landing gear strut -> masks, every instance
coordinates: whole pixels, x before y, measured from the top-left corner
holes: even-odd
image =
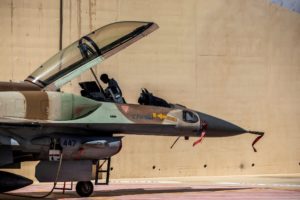
[[[91,195],[93,192],[94,187],[91,181],[79,181],[76,186],[76,192],[77,192],[79,196],[83,197],[87,197]]]
[[[95,185],[109,185],[110,173],[111,168],[110,170],[111,157],[100,160],[98,160],[96,166],[95,181]],[[88,197],[93,193],[94,187],[92,182],[90,181],[78,181],[76,187],[76,191],[80,197]],[[104,175],[106,175],[104,182],[99,182],[99,173],[104,173]],[[103,161],[102,163],[100,162]]]

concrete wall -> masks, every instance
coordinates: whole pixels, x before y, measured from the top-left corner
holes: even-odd
[[[100,26],[116,21],[127,20],[137,20],[154,21],[159,24],[160,29],[117,55],[107,60],[96,69],[97,73],[106,72],[119,81],[128,102],[136,102],[141,88],[146,87],[156,95],[165,98],[170,102],[179,103],[203,112],[217,116],[238,124],[247,129],[266,131],[266,136],[257,144],[258,152],[254,153],[250,145],[256,136],[244,135],[227,138],[206,138],[203,143],[193,148],[192,143],[194,139],[188,141],[180,140],[171,151],[170,146],[176,138],[161,137],[125,136],[122,152],[113,158],[113,178],[128,177],[149,177],[172,176],[253,174],[280,173],[300,173],[300,167],[300,42],[300,15],[270,3],[266,0],[207,0],[149,0],[145,1],[135,0],[64,1],[63,47],[67,45],[81,36]],[[23,80],[30,71],[37,67],[47,58],[58,50],[59,22],[59,1],[24,0],[0,1],[0,20],[2,31],[0,32],[1,80]],[[79,92],[77,82],[90,79],[91,75],[86,73],[65,87],[65,91]],[[31,163],[26,163],[23,173],[32,176]]]

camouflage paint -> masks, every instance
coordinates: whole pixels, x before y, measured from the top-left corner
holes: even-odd
[[[6,106],[6,111],[2,111],[4,117],[10,117],[41,120],[48,120],[49,122],[70,123],[111,123],[120,124],[118,123],[127,124],[163,124],[167,125],[169,124],[179,126],[187,126],[198,127],[200,123],[187,123],[182,120],[182,109],[174,108],[168,108],[153,106],[148,106],[132,104],[117,104],[109,102],[100,102],[77,95],[59,92],[25,91],[21,92],[0,92],[0,101],[9,102]]]
[[[26,104],[26,113],[25,118],[30,119],[37,119],[44,120],[48,119],[49,100],[46,92],[37,92],[25,91],[20,92],[24,95]],[[17,105],[20,102],[16,102],[16,107]]]
[[[51,92],[33,91],[29,92],[23,91],[21,92],[0,92],[0,102],[2,97],[6,97],[2,101],[7,102],[14,102],[6,105],[6,111],[3,111],[3,117],[17,118],[29,120],[36,120],[44,126],[52,125],[60,127],[65,126],[64,131],[60,128],[54,128],[57,132],[72,133],[76,128],[77,132],[83,128],[100,133],[113,130],[118,133],[127,132],[137,133],[138,132],[154,133],[171,132],[167,134],[174,134],[179,132],[194,136],[198,134],[201,127],[200,119],[195,123],[185,122],[183,119],[183,110],[178,108],[167,108],[154,106],[150,106],[130,104],[119,104],[108,102],[100,102],[77,95],[60,92]],[[65,127],[69,127],[67,131]]]
[[[66,93],[54,92],[30,91],[23,91],[21,92],[0,92],[0,111],[1,117],[7,117],[27,119],[44,120],[58,121],[69,120],[73,120],[84,116],[97,109],[101,104],[101,103],[87,98],[71,94]]]

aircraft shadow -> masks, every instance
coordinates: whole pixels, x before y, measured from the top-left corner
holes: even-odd
[[[93,196],[101,196],[108,197],[117,196],[134,195],[153,194],[172,193],[183,193],[202,192],[216,192],[221,191],[238,190],[251,189],[249,188],[202,188],[204,189],[199,188],[186,187],[182,188],[176,188],[160,189],[154,188],[156,189],[144,189],[140,188],[136,189],[121,189],[117,190],[101,191],[95,191],[93,194]]]
[[[252,189],[250,188],[245,188],[247,187],[239,188],[199,188],[186,187],[182,188],[177,188],[157,189],[159,188],[151,189],[153,188],[145,189],[141,188],[123,189],[110,190],[100,191],[94,191],[93,195],[90,197],[114,197],[118,196],[135,195],[154,194],[173,193],[183,193],[204,192],[208,192],[229,191],[239,190]],[[31,199],[36,198],[45,194],[44,192],[28,192],[24,193],[10,193],[11,195],[4,194],[0,194],[0,199],[13,199],[27,199]],[[64,194],[58,191],[56,191],[53,193],[48,197],[45,199],[53,199],[62,198],[66,199],[71,198],[80,198],[75,191],[68,191]],[[25,197],[21,197],[18,195],[21,195]]]

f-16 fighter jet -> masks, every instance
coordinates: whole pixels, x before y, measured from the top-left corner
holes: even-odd
[[[60,92],[61,87],[89,69],[96,76],[92,68],[94,66],[157,29],[158,25],[152,22],[145,22],[127,21],[109,24],[94,31],[63,49],[39,67],[21,83],[10,82],[0,82],[0,167],[5,168],[11,168],[20,167],[20,162],[31,161],[39,161],[35,169],[35,176],[39,182],[56,182],[77,181],[76,190],[80,196],[89,196],[93,193],[92,174],[92,166],[100,160],[109,158],[121,151],[122,143],[122,138],[119,134],[130,134],[187,137],[196,137],[194,145],[200,142],[204,136],[209,137],[227,137],[245,133],[249,133],[258,135],[253,145],[263,136],[262,132],[249,131],[224,120],[193,110],[181,105],[171,104],[164,100],[151,94],[148,90],[144,88],[138,104],[129,104],[116,101],[114,97],[115,93],[111,91],[111,97],[107,97],[99,81],[81,82],[81,95]],[[0,175],[0,192],[8,192],[31,184],[32,180],[18,175],[2,171]]]

